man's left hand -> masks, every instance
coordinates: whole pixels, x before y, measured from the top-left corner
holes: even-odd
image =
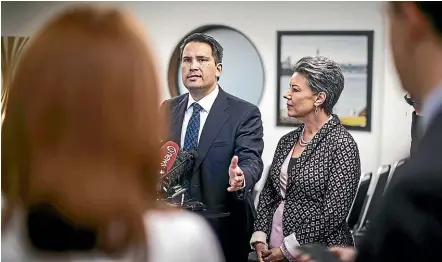
[[[230,192],[234,192],[240,190],[244,185],[244,174],[240,167],[238,165],[238,158],[237,156],[233,156],[229,169],[229,185],[231,186],[226,189]]]
[[[281,249],[279,248],[272,248],[272,249],[265,251],[263,251],[262,257],[265,262],[275,262],[280,261],[284,259],[284,255]]]

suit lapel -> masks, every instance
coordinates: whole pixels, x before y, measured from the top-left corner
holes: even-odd
[[[211,145],[226,122],[229,119],[230,115],[227,109],[229,108],[229,103],[227,99],[226,93],[220,88],[219,93],[210,111],[203,128],[199,142],[197,150],[199,156],[195,163],[195,169],[197,169],[206,155]]]
[[[292,169],[287,173],[291,174],[288,179],[287,191],[291,185],[292,186],[296,176],[304,174],[300,173],[301,169],[306,163],[311,156],[315,151],[316,148],[329,133],[331,131],[335,128],[340,124],[339,118],[335,115],[330,119],[315,135],[312,140],[306,147],[298,159],[298,160]],[[303,124],[298,130],[297,136],[293,144],[294,145],[298,140],[303,128]]]
[[[179,145],[181,144],[181,132],[185,113],[188,102],[188,94],[185,98],[174,107],[172,109],[172,117],[170,135],[171,133],[171,140],[173,141]]]

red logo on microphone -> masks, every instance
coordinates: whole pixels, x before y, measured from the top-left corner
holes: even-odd
[[[177,151],[175,147],[173,146],[168,146],[166,147],[167,151],[164,157],[164,158],[161,163],[161,167],[166,167],[168,163],[171,159],[172,155],[177,154]]]

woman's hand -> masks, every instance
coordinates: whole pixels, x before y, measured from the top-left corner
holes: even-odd
[[[263,262],[264,261],[262,257],[262,254],[268,250],[267,246],[263,243],[259,242],[257,242],[254,247],[255,247],[256,252],[257,256],[259,262]]]
[[[348,247],[332,247],[328,250],[340,260],[344,262],[353,262],[356,260],[356,256],[357,254],[354,248]],[[297,262],[316,262],[308,255],[303,255],[301,254],[295,257],[295,258]]]
[[[354,262],[356,259],[357,254],[355,249],[350,247],[332,247],[328,249],[331,252],[342,261],[345,262]]]
[[[272,249],[265,251],[264,252],[262,256],[264,262],[275,262],[280,261],[284,259],[284,255],[281,249],[279,248],[272,248]]]

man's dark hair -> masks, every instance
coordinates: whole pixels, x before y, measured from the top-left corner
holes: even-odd
[[[208,35],[201,33],[195,33],[185,38],[180,47],[180,59],[182,59],[183,51],[185,47],[188,43],[193,42],[205,43],[211,46],[212,51],[212,55],[215,61],[215,64],[222,63],[223,53],[223,47],[212,37]]]
[[[442,2],[438,1],[424,1],[420,2],[415,0],[415,4],[430,21],[434,28],[441,37],[442,37]]]
[[[428,18],[434,29],[439,36],[442,37],[442,2],[438,1],[415,1],[413,2],[420,11]],[[401,2],[391,2],[393,5],[394,10],[397,11],[398,7]]]

